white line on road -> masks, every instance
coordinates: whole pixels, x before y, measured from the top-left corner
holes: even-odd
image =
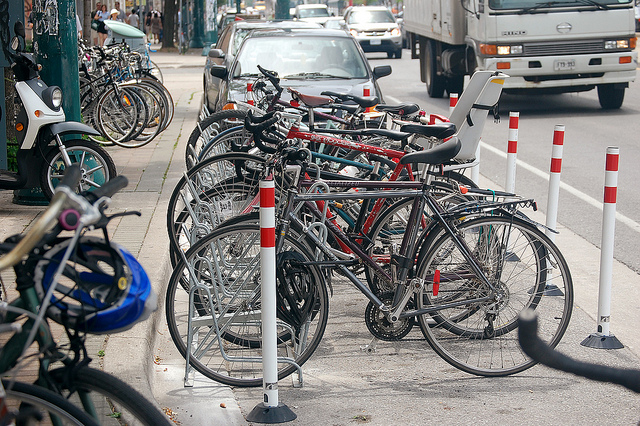
[[[563,182],[560,182],[560,188],[570,193],[585,202],[602,211],[603,209],[603,202],[597,200],[583,192]],[[549,174],[538,169],[533,166],[518,159],[516,164],[526,170],[548,181],[549,179]],[[616,219],[629,227],[640,234],[640,224],[639,224],[630,218],[616,211]],[[486,143],[480,142],[481,147],[497,155],[506,159],[507,157],[507,153]]]

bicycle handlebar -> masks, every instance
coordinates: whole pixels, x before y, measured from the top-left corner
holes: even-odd
[[[60,214],[66,206],[68,195],[63,191],[56,191],[48,207],[14,248],[0,259],[0,271],[12,266],[22,260],[44,236],[48,230],[54,226],[57,221]],[[74,188],[78,185],[81,175],[80,169],[76,164],[66,168],[66,172],[58,187]]]
[[[610,367],[592,363],[577,361],[551,348],[537,336],[538,321],[534,310],[524,310],[520,315],[518,333],[520,344],[524,352],[535,361],[552,368],[587,378],[592,380],[617,384],[640,394],[640,370]]]
[[[124,188],[128,185],[128,179],[124,176],[117,176],[105,183],[100,187],[95,189],[90,192],[83,193],[83,196],[93,203],[102,197],[111,197],[119,191]]]
[[[276,149],[265,145],[262,140],[265,140],[270,143],[278,143],[279,141],[269,138],[262,133],[268,128],[281,119],[274,112],[270,112],[258,117],[254,116],[252,112],[249,110],[245,120],[245,128],[254,135],[254,142],[259,149],[266,153],[272,154],[278,151]]]

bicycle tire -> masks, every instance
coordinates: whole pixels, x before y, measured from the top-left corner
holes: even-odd
[[[184,256],[197,273],[198,282],[210,289],[214,304],[215,316],[211,311],[207,292],[194,287],[194,292],[193,331],[197,336],[197,343],[191,343],[189,362],[194,369],[212,380],[234,386],[250,387],[262,386],[261,335],[259,280],[260,227],[252,222],[218,228],[192,246]],[[287,254],[279,254],[280,263],[278,285],[287,295],[304,294],[312,298],[299,300],[300,305],[309,310],[296,326],[289,322],[290,318],[281,313],[280,307],[287,311],[287,300],[278,298],[278,355],[293,358],[298,365],[302,365],[313,353],[319,344],[326,327],[328,312],[328,293],[320,270],[316,267],[305,263],[314,258],[308,251],[304,244],[287,234],[284,246]],[[166,317],[172,339],[182,356],[186,357],[188,341],[189,298],[181,283],[186,274],[187,264],[181,260],[174,270],[168,285],[166,296]],[[297,370],[292,364],[278,363],[278,378],[282,379]],[[221,353],[221,345],[228,356],[250,358],[246,360],[229,359],[225,361]],[[220,337],[213,326],[213,318],[227,322],[219,326]],[[297,267],[297,271],[285,266],[287,261]],[[285,259],[286,255],[300,260],[294,261]]]
[[[50,371],[49,375],[60,388],[63,395],[71,401],[75,401],[76,405],[84,407],[85,411],[93,411],[97,419],[115,418],[118,424],[157,426],[163,425],[167,426],[171,424],[167,416],[163,413],[151,402],[130,386],[118,378],[103,371],[86,366],[70,368],[64,367]]]
[[[175,105],[170,92],[162,83],[155,79],[143,77],[137,79],[137,84],[145,87],[158,95],[162,100],[165,107],[164,111],[165,113],[165,119],[162,126],[162,131],[166,129],[172,121],[175,113]]]
[[[170,241],[170,250],[176,255],[181,245],[178,232],[183,224],[179,221],[189,217],[182,214],[187,211],[186,199],[191,204],[196,205],[209,202],[207,193],[213,188],[219,188],[225,182],[229,182],[235,185],[243,184],[257,193],[260,178],[264,169],[266,160],[262,157],[244,153],[228,153],[210,158],[198,164],[183,175],[174,188],[167,207],[167,229]]]
[[[96,106],[95,121],[101,134],[111,142],[114,143],[128,139],[135,131],[140,118],[138,108],[137,95],[124,88],[112,88],[103,94]]]
[[[212,139],[221,132],[229,128],[243,124],[246,112],[238,110],[224,110],[213,113],[198,123],[191,133],[188,139],[185,151],[185,163],[189,169],[195,165],[201,149]]]
[[[128,86],[129,93],[137,94],[138,109],[141,113],[136,124],[136,128],[130,136],[122,140],[118,139],[112,141],[117,145],[126,148],[136,148],[141,147],[151,142],[161,131],[165,115],[163,111],[166,107],[161,99],[145,86],[140,85]]]
[[[448,363],[463,371],[480,376],[503,376],[522,372],[536,363],[523,353],[517,339],[517,322],[520,312],[528,308],[535,308],[542,320],[542,337],[552,348],[557,345],[567,328],[573,305],[573,287],[570,272],[565,259],[552,241],[531,222],[514,217],[493,216],[471,219],[456,226],[458,235],[466,242],[483,271],[500,292],[501,297],[484,302],[465,303],[459,306],[438,309],[439,304],[465,301],[489,294],[489,290],[469,271],[468,264],[460,250],[453,242],[450,234],[434,232],[437,238],[426,252],[418,257],[416,276],[426,280],[425,288],[417,301],[418,308],[432,308],[434,312],[418,316],[420,327],[430,346]],[[442,278],[438,293],[433,290],[433,275],[435,270],[439,270]]]
[[[202,149],[197,158],[197,162],[201,162],[208,158],[224,153],[234,151],[234,147],[241,147],[246,145],[248,141],[252,140],[253,134],[246,130],[244,126],[235,126],[224,130],[210,140]]]
[[[0,425],[19,424],[27,424],[31,425],[42,424],[49,424],[46,420],[59,422],[63,425],[92,426],[99,426],[98,422],[77,406],[61,396],[45,388],[27,383],[17,382],[7,379],[2,379],[5,395],[0,404],[1,411],[8,410],[0,419]],[[49,413],[45,417],[44,413]]]

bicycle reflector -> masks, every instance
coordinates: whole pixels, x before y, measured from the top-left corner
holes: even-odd
[[[51,296],[51,303],[46,314],[56,322],[79,331],[95,334],[119,332],[129,329],[138,322],[144,320],[157,309],[157,295],[153,292],[148,276],[140,264],[126,249],[115,243],[107,244],[103,239],[94,237],[82,237],[66,265]],[[43,259],[37,263],[34,276],[35,288],[42,301],[52,284],[56,272],[71,239],[66,239],[46,252]]]

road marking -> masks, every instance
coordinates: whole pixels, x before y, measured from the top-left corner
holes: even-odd
[[[603,203],[597,200],[585,193],[561,181],[560,184],[560,188],[568,192],[601,211],[603,210]],[[549,179],[549,174],[540,170],[529,164],[517,159],[516,164],[528,171],[548,181]],[[629,227],[640,234],[640,224],[619,212],[616,212],[616,219]],[[480,146],[503,158],[507,159],[507,153],[486,143],[481,141]]]

